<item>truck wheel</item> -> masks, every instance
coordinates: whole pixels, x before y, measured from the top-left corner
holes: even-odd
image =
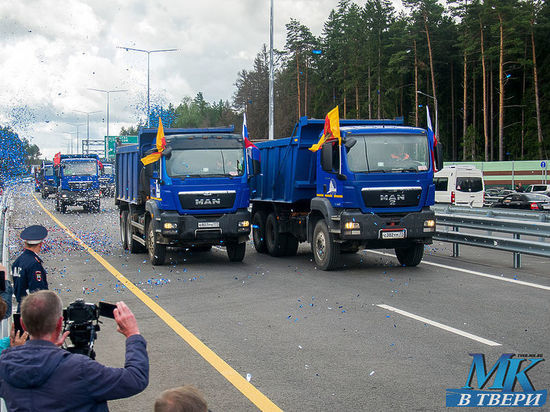
[[[227,254],[228,254],[229,261],[234,262],[240,262],[244,259],[246,248],[246,242],[240,243],[232,242],[228,242],[226,245]]]
[[[41,197],[44,199],[46,199],[48,196],[46,192],[44,191],[46,190],[42,190],[41,193]]]
[[[158,241],[156,232],[154,230],[154,223],[152,219],[148,221],[147,230],[146,242],[148,254],[152,265],[163,265],[165,261],[166,251],[166,245],[159,244]]]
[[[252,234],[254,246],[258,253],[266,253],[267,249],[265,237],[265,229],[266,219],[265,212],[261,211],[254,212],[252,219]]]
[[[299,242],[297,238],[293,235],[289,233],[286,234],[286,243],[287,243],[285,256],[295,256],[297,253]]]
[[[131,254],[140,253],[144,251],[143,245],[133,238],[134,230],[131,224],[132,218],[129,212],[127,212],[126,225],[126,236],[128,248]]]
[[[93,207],[93,211],[97,213],[99,213],[101,209],[100,209],[101,207],[100,200],[98,200],[94,203]]]
[[[326,222],[323,220],[319,220],[316,224],[313,235],[312,249],[315,261],[320,270],[332,270],[338,266],[340,254],[340,244],[334,242],[333,235],[329,231]]]
[[[126,229],[128,216],[128,212],[127,210],[123,210],[120,214],[120,236],[123,250],[128,250],[128,242]]]
[[[406,266],[417,266],[421,261],[423,257],[424,251],[424,245],[420,243],[416,243],[404,248],[396,248],[395,251],[397,257],[401,265]]]
[[[59,200],[60,199],[56,198],[55,210],[58,212],[60,211]]]
[[[65,203],[61,202],[60,207],[60,209],[61,213],[65,214],[67,210],[67,205]]]
[[[270,213],[266,219],[265,230],[265,241],[267,250],[270,255],[276,257],[282,256],[286,254],[286,246],[287,248],[286,236],[278,232],[278,222],[275,213]]]

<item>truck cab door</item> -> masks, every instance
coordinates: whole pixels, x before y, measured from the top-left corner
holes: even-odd
[[[328,198],[333,206],[340,207],[343,205],[343,180],[339,178],[339,155],[338,150],[342,149],[337,143],[327,142],[322,147],[317,153],[317,193],[316,191],[317,197],[321,197]]]

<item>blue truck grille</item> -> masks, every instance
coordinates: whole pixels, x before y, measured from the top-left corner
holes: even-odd
[[[362,196],[366,207],[380,208],[418,206],[421,197],[422,191],[421,187],[411,187],[393,188],[366,188],[362,189]]]
[[[92,182],[88,182],[82,181],[84,182],[68,182],[69,189],[72,190],[84,190],[91,189],[93,184]]]
[[[180,192],[178,195],[183,209],[191,210],[192,209],[229,209],[233,207],[236,196],[236,191],[198,191],[196,192]]]

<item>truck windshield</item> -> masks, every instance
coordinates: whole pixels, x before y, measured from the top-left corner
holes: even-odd
[[[63,174],[66,176],[80,176],[97,175],[97,163],[94,161],[86,161],[82,162],[64,162]]]
[[[106,175],[112,175],[113,173],[113,166],[111,165],[104,165],[103,170],[103,174]]]
[[[48,167],[44,169],[44,175],[46,176],[50,176],[50,177],[54,175],[53,169],[52,167]]]
[[[355,172],[412,172],[425,171],[429,170],[430,160],[427,136],[422,135],[398,134],[370,134],[368,135],[352,135],[358,141],[349,151],[347,155],[347,160],[350,171]]]
[[[242,176],[244,172],[243,149],[231,149],[202,149],[180,150],[173,150],[170,158],[166,162],[167,174],[172,177],[205,177]]]

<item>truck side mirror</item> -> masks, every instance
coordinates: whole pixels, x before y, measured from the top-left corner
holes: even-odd
[[[443,169],[443,150],[442,145],[439,141],[435,147],[435,154],[434,152],[435,164],[436,168],[438,171]]]
[[[162,156],[166,158],[167,160],[171,158],[172,152],[172,148],[169,146],[168,146],[163,150],[162,155]]]
[[[333,153],[332,148],[332,143],[328,142],[330,143],[326,143],[322,146],[321,153],[321,166],[322,170],[328,172],[332,172],[333,159],[332,154]]]
[[[252,167],[253,175],[256,176],[260,174],[261,172],[261,165],[260,161],[256,160],[257,159],[252,159]]]

